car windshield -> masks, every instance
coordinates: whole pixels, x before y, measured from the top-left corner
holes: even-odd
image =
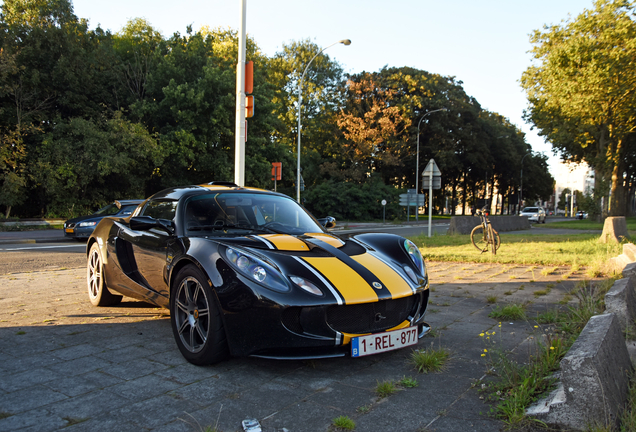
[[[235,193],[230,192],[211,195],[201,195],[192,197],[187,201],[185,209],[185,226],[187,234],[191,236],[230,233],[234,234],[238,231],[255,231],[291,234],[297,235],[307,233],[323,232],[323,230],[308,213],[291,198],[274,195],[253,193]]]
[[[538,212],[538,208],[534,207],[523,208],[522,212],[527,213],[533,213]]]
[[[109,216],[114,215],[118,213],[120,209],[114,204],[110,204],[106,206],[95,212],[94,215],[107,216]]]

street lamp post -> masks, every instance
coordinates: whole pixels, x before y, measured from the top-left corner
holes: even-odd
[[[351,41],[348,39],[344,39],[330,45],[326,47],[321,49],[308,63],[303,72],[299,81],[298,88],[298,128],[297,135],[298,133],[297,144],[297,177],[296,181],[297,197],[297,202],[300,203],[300,180],[301,176],[300,173],[301,169],[300,165],[301,151],[301,116],[302,94],[302,85],[304,77],[309,67],[315,58],[319,55],[324,51],[334,45],[341,43],[346,46],[350,45]]]
[[[416,172],[415,170],[416,175],[415,190],[417,202],[416,207],[415,218],[418,222],[419,196],[419,147],[420,127],[422,120],[430,114],[440,111],[448,111],[448,108],[440,108],[426,113],[421,117],[418,123],[417,143],[416,158]]]
[[[518,208],[518,215],[521,211],[522,199],[523,177],[523,162],[526,156],[527,156],[533,153],[531,152],[525,154],[522,158],[521,163],[520,182],[520,190]]]

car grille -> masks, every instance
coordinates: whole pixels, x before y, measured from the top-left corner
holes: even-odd
[[[377,332],[387,330],[400,324],[409,317],[413,311],[414,305],[418,296],[410,296],[399,299],[388,300],[362,304],[337,306],[332,306],[327,309],[326,316],[327,322],[331,328],[339,332],[356,334]]]
[[[74,223],[68,223],[66,226],[66,228],[74,228],[76,224]]]

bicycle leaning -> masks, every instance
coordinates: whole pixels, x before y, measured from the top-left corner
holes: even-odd
[[[477,211],[477,215],[481,218],[481,224],[473,228],[471,232],[471,241],[474,246],[483,253],[488,251],[489,248],[494,256],[501,243],[499,235],[497,231],[493,229],[488,217],[489,213],[488,209],[485,206],[481,211]]]

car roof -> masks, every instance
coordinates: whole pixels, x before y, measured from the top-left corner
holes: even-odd
[[[259,193],[282,196],[283,197],[289,198],[289,196],[280,193],[258,188],[242,187],[230,182],[210,182],[210,183],[169,188],[156,193],[149,198],[155,200],[160,199],[173,200],[178,200],[182,197],[188,195],[193,195],[229,191],[241,193]]]

